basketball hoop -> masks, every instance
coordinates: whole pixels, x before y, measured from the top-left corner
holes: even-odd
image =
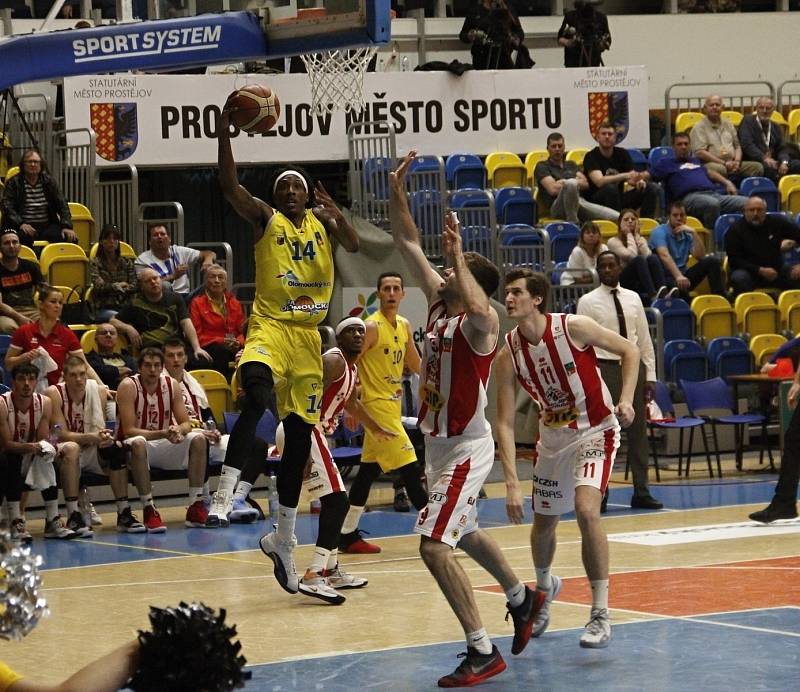
[[[373,45],[352,50],[339,50],[301,54],[300,56],[307,70],[311,84],[312,108],[321,115],[338,110],[360,112],[366,108],[363,92],[363,80],[367,67],[377,51],[378,46]]]

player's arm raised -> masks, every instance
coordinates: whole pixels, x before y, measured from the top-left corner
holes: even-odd
[[[622,388],[616,411],[621,427],[628,427],[634,419],[634,412],[632,403],[637,380],[640,357],[639,349],[632,342],[613,331],[603,327],[589,317],[580,315],[570,316],[568,323],[569,335],[576,343],[580,347],[584,345],[592,345],[620,356],[622,372]]]
[[[314,194],[316,205],[313,210],[315,215],[319,218],[327,230],[346,251],[353,253],[357,252],[359,248],[359,239],[355,230],[338,207],[321,182],[317,181],[315,185]]]
[[[218,173],[220,183],[224,196],[238,214],[252,225],[257,232],[261,232],[274,211],[267,204],[251,195],[244,187],[239,184],[230,142],[230,122],[227,102],[218,121]]]
[[[493,428],[495,432],[506,485],[506,508],[509,519],[512,523],[521,523],[523,519],[523,498],[516,468],[516,453],[514,432],[516,379],[512,364],[510,352],[506,344],[501,350],[494,363],[494,373],[497,390],[497,414]]]
[[[418,231],[409,207],[405,189],[405,176],[411,162],[416,156],[416,150],[411,150],[404,158],[396,170],[389,174],[390,201],[389,203],[391,228],[395,244],[415,277],[419,282],[429,302],[433,300],[442,284],[441,276],[433,269],[425,256],[420,244]]]

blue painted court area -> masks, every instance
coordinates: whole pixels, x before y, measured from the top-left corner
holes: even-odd
[[[35,539],[35,548],[44,558],[44,569],[65,568],[170,557],[243,551],[256,549],[258,538],[272,528],[269,522],[262,521],[247,525],[235,525],[223,530],[189,529],[172,525],[165,534],[119,534],[111,527],[101,527],[93,539],[66,541]],[[667,509],[692,509],[753,503],[768,503],[774,493],[774,476],[755,481],[718,481],[705,484],[667,485],[653,487],[654,494],[663,501]],[[368,533],[369,539],[412,534],[416,516],[413,512],[405,514],[382,510],[365,513],[358,527]],[[508,525],[503,497],[479,501],[479,515],[481,524],[486,527]],[[613,488],[610,493],[609,515],[638,513],[643,511],[630,509],[630,488]],[[314,544],[316,537],[318,516],[303,514],[298,516],[296,531],[299,544]],[[526,501],[526,521],[532,521],[529,497]],[[574,518],[570,513],[565,519]]]
[[[604,650],[588,650],[578,647],[580,630],[551,631],[531,642],[520,657],[510,655],[511,637],[493,637],[508,665],[508,670],[479,687],[486,690],[584,690],[616,692],[623,690],[728,692],[734,690],[797,691],[800,666],[800,608],[782,608],[692,618],[659,620],[615,625],[610,647]],[[253,666],[253,678],[246,689],[271,691],[300,690],[350,691],[358,689],[400,692],[436,689],[436,680],[456,667],[463,642],[450,643]]]

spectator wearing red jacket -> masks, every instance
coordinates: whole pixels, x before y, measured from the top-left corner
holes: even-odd
[[[218,265],[213,265],[206,271],[204,291],[195,297],[190,304],[190,316],[197,332],[199,343],[213,358],[213,368],[228,377],[232,374],[232,363],[236,354],[244,345],[245,338],[243,333],[245,317],[241,304],[226,288],[227,282],[227,271]]]

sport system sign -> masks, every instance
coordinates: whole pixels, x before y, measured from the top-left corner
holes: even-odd
[[[433,72],[370,73],[365,76],[366,111],[358,116],[358,120],[387,121],[395,126],[398,153],[413,148],[430,155],[446,155],[460,150],[484,155],[494,151],[524,152],[544,148],[547,134],[556,130],[564,135],[568,149],[595,146],[591,135],[601,121],[610,120],[618,130],[620,146],[649,148],[647,76],[644,66],[627,67],[468,72],[462,76]],[[233,132],[234,155],[238,163],[338,160],[348,159],[347,130],[357,116],[340,113],[319,115],[311,110],[309,82],[306,75],[135,75],[72,77],[64,80],[65,118],[69,129],[93,127],[98,135],[98,165],[124,160],[136,165],[208,165],[216,162],[216,135],[221,106],[230,92],[249,83],[265,84],[277,92],[283,105],[279,122],[271,131],[257,136]],[[174,36],[168,31],[138,36],[135,43],[118,35],[124,46],[81,43],[78,49],[85,60],[112,51],[174,50],[185,42],[196,42],[195,49],[214,42],[208,30]]]

